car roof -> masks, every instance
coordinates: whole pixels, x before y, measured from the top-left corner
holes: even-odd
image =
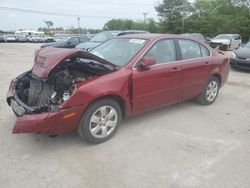
[[[152,40],[160,38],[179,38],[177,37],[181,38],[179,37],[184,38],[190,38],[188,37],[187,37],[175,34],[129,34],[127,35],[119,36],[119,38],[137,38],[141,39]]]
[[[203,36],[203,34],[199,33],[184,33],[180,35],[185,35],[183,36],[187,35],[188,37],[188,35],[199,36]]]
[[[150,33],[148,31],[138,30],[123,30],[119,33],[146,33],[144,34]]]
[[[150,33],[148,31],[138,30],[106,30],[108,31],[103,31],[101,32],[111,33],[115,33],[120,34],[125,33],[123,34],[130,33]]]
[[[160,39],[170,38],[175,39],[173,38],[182,39],[186,39],[195,41],[199,43],[203,42],[199,39],[194,37],[181,35],[179,34],[155,34],[149,33],[151,34],[131,34],[119,36],[114,37],[116,38],[120,38],[135,39],[141,39],[148,40],[152,41]]]

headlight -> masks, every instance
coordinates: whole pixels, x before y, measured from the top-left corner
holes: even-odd
[[[70,93],[66,92],[63,94],[63,101],[67,101],[70,97]]]
[[[231,59],[236,59],[237,57],[236,53],[233,52],[230,56]]]

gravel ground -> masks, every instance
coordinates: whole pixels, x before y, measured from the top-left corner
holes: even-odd
[[[222,88],[216,102],[212,105],[203,107],[192,101],[177,104],[125,120],[116,136],[108,142],[98,145],[89,145],[79,138],[76,133],[67,134],[52,138],[42,134],[26,134],[12,135],[11,131],[15,120],[12,110],[7,106],[5,98],[10,80],[31,67],[33,63],[33,56],[34,50],[40,44],[6,44],[0,43],[0,83],[2,92],[0,94],[0,187],[92,187],[101,188],[105,187],[114,188],[133,187],[164,188],[168,187],[179,188],[185,187],[226,188],[250,188],[250,107],[250,73],[241,71],[231,70],[228,83]]]

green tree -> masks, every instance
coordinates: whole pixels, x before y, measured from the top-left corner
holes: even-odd
[[[147,26],[146,24],[147,31],[149,31],[151,33],[156,33],[160,32],[159,28],[159,24],[155,22],[156,21],[152,18],[149,18],[147,21]]]
[[[190,2],[189,4],[188,0],[163,0],[163,3],[155,7],[156,11],[158,12],[160,29],[162,32],[175,33],[181,33],[182,31],[182,27],[183,19],[190,14],[192,8]]]
[[[125,30],[132,29],[133,21],[134,20],[128,19],[113,19],[111,20],[106,23],[105,24],[103,28],[103,30]]]
[[[113,19],[107,22],[106,22],[103,28],[103,30],[138,30],[144,30],[144,21],[140,20],[132,21],[134,20],[128,19]],[[153,33],[158,32],[159,28],[159,25],[153,20],[155,19],[149,18],[146,22],[146,30]]]
[[[246,3],[242,0],[196,0],[193,4],[193,11],[191,15],[185,20],[185,32],[199,32],[211,37],[221,33],[238,33],[242,36],[244,40],[248,40],[250,33],[250,27],[249,23],[250,15],[250,10]]]
[[[144,30],[144,21],[139,21],[141,20],[137,21],[133,21],[133,23],[131,29],[138,30]]]

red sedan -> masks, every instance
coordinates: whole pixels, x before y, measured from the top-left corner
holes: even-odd
[[[157,108],[190,99],[195,98],[202,104],[207,105],[211,104],[216,100],[219,90],[227,80],[229,71],[229,61],[227,57],[212,49],[202,42],[182,36],[157,34],[147,34],[143,35],[133,35],[114,38],[98,46],[89,53],[77,49],[45,48],[35,52],[34,65],[31,70],[20,75],[11,82],[7,96],[7,102],[12,108],[17,117],[12,133],[23,133],[40,132],[54,134],[66,133],[75,130],[90,143],[101,143],[111,138],[117,131],[122,119]]]

